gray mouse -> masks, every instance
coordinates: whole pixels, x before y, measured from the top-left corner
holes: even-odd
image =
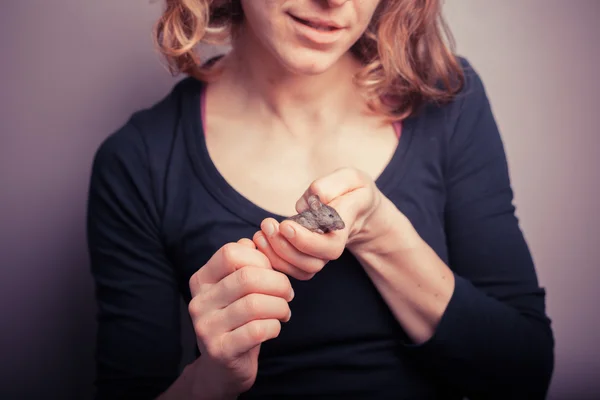
[[[312,232],[323,234],[331,231],[343,229],[345,228],[345,223],[334,208],[322,203],[318,195],[311,195],[307,200],[309,207],[309,209],[293,216],[288,218],[289,219],[301,225]]]

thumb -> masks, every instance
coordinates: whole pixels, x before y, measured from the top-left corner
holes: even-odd
[[[251,240],[247,238],[243,238],[239,240],[238,239],[238,243],[247,247],[254,249],[256,249],[256,247],[255,243]]]
[[[329,205],[336,210],[344,222],[349,235],[351,235],[352,231],[355,227],[355,223],[356,221],[369,203],[369,190],[365,188],[360,188],[346,193],[332,200]]]

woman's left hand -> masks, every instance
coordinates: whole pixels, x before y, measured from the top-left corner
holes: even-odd
[[[307,198],[313,194],[318,195],[323,203],[335,208],[345,223],[344,229],[323,234],[315,233],[290,220],[285,220],[280,224],[272,218],[267,218],[262,222],[260,231],[256,232],[253,239],[257,246],[270,260],[273,268],[301,280],[308,280],[321,270],[328,261],[339,258],[346,247],[368,242],[386,230],[385,224],[386,218],[377,217],[382,212],[384,197],[370,177],[364,172],[351,168],[342,168],[313,182],[295,205],[298,213],[308,209]],[[371,224],[371,220],[378,220],[378,227]]]

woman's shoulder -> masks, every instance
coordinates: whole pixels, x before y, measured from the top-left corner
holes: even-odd
[[[471,105],[479,103],[483,101],[487,103],[487,96],[484,84],[481,75],[468,58],[457,54],[456,58],[462,73],[461,87],[450,101],[441,104],[433,103],[428,106],[430,111],[441,112],[456,117],[463,113],[472,111]]]
[[[454,124],[457,129],[465,125],[464,121],[482,122],[482,119],[486,119],[495,124],[494,117],[489,97],[482,76],[475,66],[466,57],[458,57],[462,70],[464,79],[462,88],[456,95],[450,107],[450,119]],[[455,128],[455,134],[458,133]]]
[[[469,59],[463,56],[456,56],[462,72],[462,83],[460,88],[450,101],[442,103],[429,103],[411,117],[417,124],[425,126],[428,131],[435,131],[445,136],[446,140],[451,140],[469,133],[467,121],[473,122],[482,118],[493,120],[489,98],[482,77],[477,69]]]
[[[446,172],[459,165],[469,169],[478,163],[484,153],[488,159],[499,159],[504,157],[503,140],[497,125],[493,109],[484,84],[484,80],[472,62],[465,57],[458,57],[463,76],[461,88],[450,101],[443,103],[429,103],[403,122],[408,132],[414,132],[410,136],[418,143],[427,148],[433,144],[440,147],[438,153],[432,152],[426,153],[431,155],[438,154],[440,163]]]
[[[462,88],[457,95],[455,101],[462,105],[470,102],[487,101],[487,96],[485,86],[482,77],[476,68],[466,57],[458,56],[457,58],[460,64],[463,74],[464,80]]]
[[[182,124],[181,117],[182,109],[189,106],[189,93],[195,90],[200,82],[192,78],[184,78],[175,84],[167,94],[150,106],[132,113],[126,121],[103,139],[98,146],[92,158],[89,185],[90,199],[109,198],[118,198],[117,203],[122,205],[135,200],[143,202],[147,206],[153,204],[156,211],[164,206],[163,189],[165,178],[173,161],[186,159],[180,154],[176,154],[177,148],[182,149],[177,144],[183,140],[178,132]]]
[[[127,159],[134,155],[142,156],[146,159],[160,157],[161,153],[166,153],[178,134],[182,122],[181,118],[186,108],[190,107],[189,102],[198,91],[203,83],[191,77],[185,77],[174,84],[168,92],[150,106],[139,109],[129,115],[127,120],[106,136],[101,142],[96,151],[97,162],[109,158]]]

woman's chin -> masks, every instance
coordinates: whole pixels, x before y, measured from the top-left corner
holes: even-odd
[[[340,59],[337,54],[308,52],[302,52],[286,57],[281,57],[280,61],[287,70],[292,73],[298,75],[304,75],[311,76],[323,74],[333,68]]]

